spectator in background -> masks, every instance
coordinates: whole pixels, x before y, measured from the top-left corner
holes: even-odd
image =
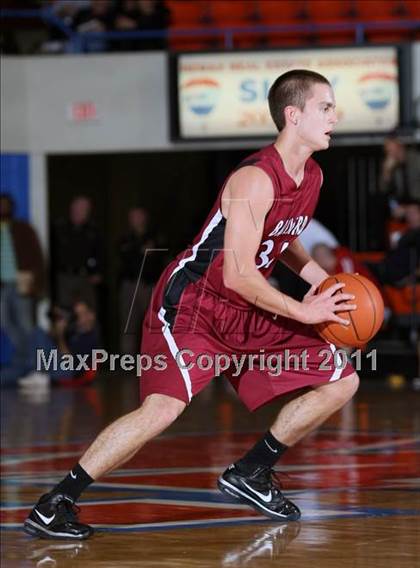
[[[97,33],[106,32],[111,30],[114,17],[113,3],[109,0],[91,0],[90,6],[80,10],[74,17],[72,26],[74,31],[81,33]],[[103,39],[96,38],[86,42],[84,51],[91,52],[104,52],[108,50],[108,42]]]
[[[114,20],[114,29],[117,31],[146,31],[165,30],[169,24],[169,11],[166,7],[164,2],[160,0],[122,0],[117,8]],[[166,37],[161,38],[147,38],[139,40],[130,39],[118,42],[114,42],[114,49],[120,51],[147,50],[157,50],[165,49],[167,44]]]
[[[404,210],[401,204],[408,199],[420,199],[420,154],[416,149],[406,147],[396,134],[391,134],[384,140],[384,157],[381,167],[378,184],[378,191],[369,197],[369,208],[370,212],[368,230],[370,243],[373,248],[379,250],[388,248],[389,242],[389,231],[392,227],[400,222],[404,214]]]
[[[35,300],[43,295],[45,284],[45,264],[38,238],[33,228],[28,223],[14,219],[14,202],[10,195],[4,193],[0,198],[1,253],[0,257],[1,301],[1,326],[15,348],[10,364],[1,370],[2,378],[2,383],[24,375],[26,371],[25,365],[30,347],[30,337],[34,324]]]
[[[300,242],[305,248],[309,253],[316,244],[321,243],[325,244],[333,248],[337,247],[339,243],[333,233],[328,229],[320,222],[314,218],[310,220],[307,226],[304,230],[299,237]]]
[[[365,277],[375,284],[382,295],[382,288],[378,280],[368,266],[356,259],[351,250],[343,246],[333,247],[323,243],[317,243],[311,250],[311,256],[328,274],[333,275],[341,273],[348,273],[352,274],[357,273]],[[390,313],[389,308],[385,305],[385,321],[388,320]],[[385,304],[387,299],[383,297]]]
[[[50,13],[65,26],[70,29],[72,29],[74,20],[80,10],[88,9],[90,6],[90,0],[55,0],[49,3]],[[62,53],[67,50],[69,37],[58,25],[53,25],[46,21],[46,25],[48,26],[48,40],[43,43],[41,47],[41,53]]]
[[[378,284],[374,276],[367,266],[357,260],[349,249],[341,246],[333,247],[323,243],[318,243],[312,248],[310,253],[312,257],[328,274],[332,275],[344,272],[345,273],[357,273],[367,278],[376,284]]]
[[[16,36],[15,30],[7,30],[0,29],[0,53],[3,55],[13,55],[20,54],[20,49],[17,41]]]
[[[51,329],[49,333],[39,328],[34,331],[31,338],[31,351],[28,366],[32,372],[17,382],[22,389],[49,387],[50,381],[67,381],[84,377],[87,381],[95,376],[84,369],[78,370],[66,368],[69,366],[63,364],[64,369],[60,368],[60,362],[63,362],[63,355],[72,355],[75,359],[75,363],[78,364],[77,355],[87,355],[86,364],[90,369],[92,362],[92,350],[100,348],[101,343],[99,330],[94,309],[88,303],[81,301],[76,301],[70,310],[64,310],[59,307],[54,307],[51,312]],[[42,350],[44,354],[44,360],[48,362],[53,350],[58,350],[57,356],[58,368],[37,369],[37,350]]]
[[[285,266],[282,262],[278,262],[274,267],[270,282],[276,288],[296,299],[301,300],[309,289],[307,283]],[[322,242],[333,248],[339,244],[334,234],[325,227],[322,223],[315,219],[312,219],[307,226],[299,236],[300,242],[308,252],[312,249],[314,245]]]
[[[384,145],[384,150],[385,156],[381,168],[380,183],[379,187],[380,191],[388,197],[391,210],[392,213],[396,212],[398,217],[398,205],[403,201],[409,199],[420,199],[420,153],[413,148],[407,148],[397,136],[392,135],[386,138]],[[399,211],[401,215],[403,211]]]
[[[102,281],[103,261],[103,243],[97,228],[91,220],[92,205],[90,198],[83,196],[78,196],[70,203],[69,220],[58,223],[55,229],[52,241],[53,272],[56,276],[55,287],[56,301],[61,307],[70,308],[74,303],[76,299],[83,299],[96,308],[98,288]]]
[[[406,280],[415,277],[420,278],[420,200],[410,200],[401,205],[406,223],[407,229],[399,239],[395,246],[394,250],[388,253],[383,261],[372,267],[377,277],[383,284],[398,285],[404,285]]]
[[[120,263],[120,288],[119,297],[121,332],[121,339],[120,348],[122,353],[134,354],[139,351],[141,330],[143,318],[151,297],[152,287],[159,274],[160,268],[160,258],[158,254],[153,254],[151,249],[156,249],[156,240],[149,227],[149,219],[147,211],[139,206],[128,210],[128,232],[119,240],[118,251]]]

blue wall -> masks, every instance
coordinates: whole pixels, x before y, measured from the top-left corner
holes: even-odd
[[[9,193],[15,201],[15,217],[24,220],[29,220],[29,156],[25,154],[0,154],[0,193]]]
[[[29,156],[25,154],[0,154],[0,193],[7,193],[11,195],[15,202],[15,217],[21,219],[29,221]],[[11,354],[12,356],[13,347],[5,334],[0,330],[0,365],[4,365],[10,362]]]

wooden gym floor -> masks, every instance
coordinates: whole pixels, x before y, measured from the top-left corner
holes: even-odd
[[[80,543],[34,539],[21,532],[21,524],[37,497],[66,473],[92,438],[106,423],[135,407],[137,396],[136,379],[112,377],[92,386],[32,393],[28,396],[9,389],[2,392],[2,431],[3,453],[2,476],[2,566],[8,567],[157,567],[168,568],[245,567],[341,568],[374,566],[380,568],[419,568],[420,561],[420,393],[408,389],[392,391],[378,385],[364,384],[355,399],[317,431],[287,453],[281,464],[286,492],[302,508],[303,516],[299,523],[274,523],[245,506],[229,502],[215,487],[217,475],[231,462],[237,458],[267,429],[279,406],[275,403],[251,415],[220,380],[197,397],[181,418],[164,434],[152,442],[124,467],[93,485],[80,499],[81,519],[98,527],[94,538]]]

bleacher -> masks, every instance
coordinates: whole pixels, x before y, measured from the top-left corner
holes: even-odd
[[[161,37],[167,35],[169,48],[173,50],[197,50],[243,48],[292,47],[310,45],[351,45],[357,43],[386,43],[412,41],[420,38],[420,2],[415,0],[210,0],[165,0],[171,14],[169,30],[117,32],[113,31],[103,34],[111,41],[118,40],[130,37]],[[74,47],[71,51],[84,51],[84,47],[92,34],[76,34],[55,16],[51,10],[52,2],[19,2],[15,0],[5,0],[0,11],[2,35],[17,32],[34,36],[32,44],[36,45],[36,38],[47,34],[48,26],[58,28],[74,42]]]
[[[247,48],[274,46],[334,45],[351,44],[361,40],[376,43],[398,42],[412,40],[420,37],[420,20],[415,27],[406,25],[420,19],[420,3],[415,0],[296,0],[292,1],[278,0],[253,0],[232,2],[217,0],[204,1],[188,0],[167,0],[171,15],[170,38],[171,49],[182,50],[206,49],[226,46],[226,33],[230,36],[232,47]],[[225,30],[225,35],[215,35],[214,29]],[[189,31],[191,35],[186,36],[181,34]]]

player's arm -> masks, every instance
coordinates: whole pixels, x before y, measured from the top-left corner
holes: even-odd
[[[347,305],[337,308],[338,298],[333,298],[333,294],[343,286],[339,284],[331,287],[322,294],[310,298],[301,303],[277,290],[269,284],[256,267],[256,256],[261,242],[265,218],[272,205],[274,196],[271,180],[260,168],[250,166],[242,168],[231,177],[223,198],[223,212],[227,220],[224,238],[224,257],[223,276],[225,286],[239,294],[249,302],[268,311],[306,323],[316,323],[325,321],[348,322],[335,314],[337,309],[344,309]],[[339,300],[350,300],[351,295],[342,294]]]
[[[312,258],[301,243],[297,237],[280,256],[279,260],[308,283],[316,287],[326,278],[330,275],[314,260]]]

